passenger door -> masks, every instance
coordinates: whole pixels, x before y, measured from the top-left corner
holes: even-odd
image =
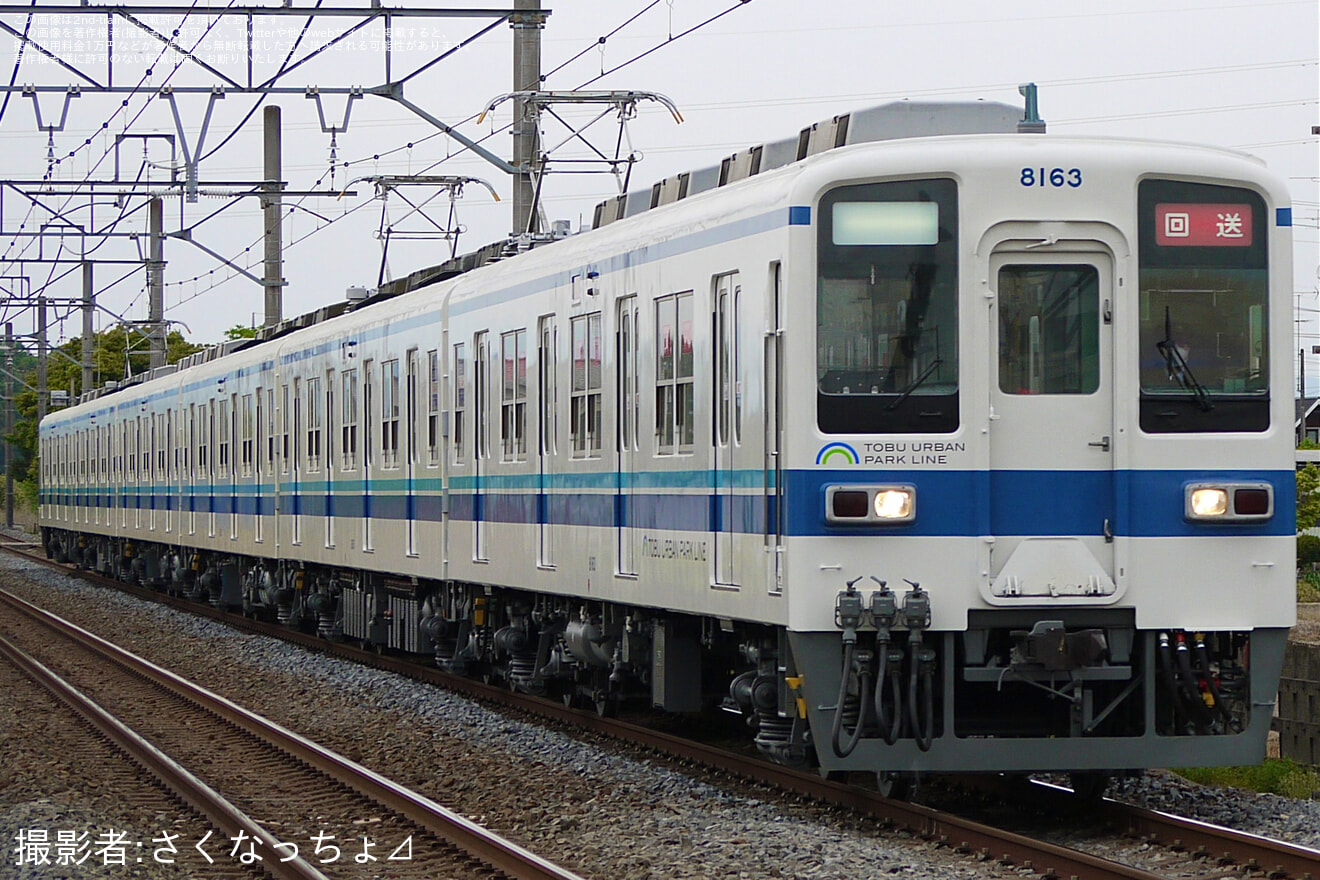
[[[557,488],[554,482],[554,466],[557,449],[557,331],[553,316],[542,316],[538,323],[537,352],[538,458],[539,482],[537,519],[538,527],[538,541],[537,562],[540,567],[553,568],[555,564],[553,511]]]
[[[1113,269],[1107,253],[1013,251],[995,254],[990,261],[995,297],[991,314],[990,465],[990,524],[993,537],[991,596],[1002,600],[1022,596],[1105,596],[1114,594],[1113,530],[1115,525],[1114,431],[1114,378],[1112,337]]]
[[[617,381],[616,432],[618,456],[617,473],[616,557],[618,575],[637,576],[637,547],[639,536],[636,532],[635,499],[640,422],[640,395],[638,365],[638,329],[639,309],[635,294],[619,299],[617,317],[618,323],[616,335],[618,376]]]
[[[742,529],[743,498],[738,493],[738,467],[741,462],[742,428],[742,398],[739,332],[740,283],[738,272],[718,277],[715,282],[713,328],[714,382],[713,491],[715,496],[713,529],[714,545],[714,585],[732,587],[741,583],[737,554],[737,535]]]

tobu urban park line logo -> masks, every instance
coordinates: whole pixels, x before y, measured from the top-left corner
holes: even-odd
[[[816,458],[816,464],[820,465],[833,463],[840,464],[855,465],[859,463],[859,458],[855,449],[846,443],[838,442],[833,442],[821,448]]]

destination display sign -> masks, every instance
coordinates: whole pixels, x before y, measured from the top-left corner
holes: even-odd
[[[1253,216],[1250,204],[1204,203],[1159,203],[1155,205],[1156,221],[1156,245],[1170,247],[1187,246],[1206,247],[1248,247],[1253,241]]]

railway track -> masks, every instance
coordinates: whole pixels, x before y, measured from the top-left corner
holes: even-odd
[[[1050,878],[1154,878],[1161,875],[1008,832],[943,811],[882,797],[878,794],[616,719],[612,719],[464,678],[457,678],[406,660],[348,645],[327,642],[319,637],[135,587],[50,562],[33,553],[10,547],[14,552],[57,570],[246,629],[434,684],[486,701],[603,734],[681,761],[691,761],[759,783],[853,810],[980,859],[989,859]],[[1102,816],[1110,826],[1147,842],[1211,860],[1215,865],[1259,871],[1274,880],[1320,878],[1320,854],[1313,850],[1105,800],[1091,816]],[[1076,804],[1068,790],[1036,784],[1012,788],[1011,797],[1020,804],[1026,798],[1048,804],[1062,797],[1073,808]]]
[[[514,880],[580,880],[577,875],[526,850],[471,821],[237,705],[125,651],[2,590],[0,603],[12,613],[4,623],[13,638],[0,638],[1,652],[150,772],[171,792],[213,822],[229,839],[242,841],[241,852],[260,855],[261,867],[279,880],[313,880],[379,876],[385,864],[393,877],[467,876],[487,868]],[[77,646],[75,653],[60,646],[62,676],[16,644],[48,640],[52,633]],[[308,823],[301,841],[283,838],[252,815],[279,816],[286,832],[292,818]],[[360,817],[349,824],[333,817]],[[97,700],[82,691],[96,689]],[[348,852],[351,845],[365,857]]]

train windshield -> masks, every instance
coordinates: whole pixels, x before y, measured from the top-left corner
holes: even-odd
[[[1269,425],[1267,226],[1263,201],[1256,193],[1236,188],[1162,180],[1146,180],[1139,189],[1140,234],[1139,279],[1140,425],[1148,433],[1231,431],[1264,431]]]
[[[953,180],[929,179],[836,187],[821,198],[818,218],[817,363],[819,428],[826,433],[950,432],[958,427],[957,190]]]

